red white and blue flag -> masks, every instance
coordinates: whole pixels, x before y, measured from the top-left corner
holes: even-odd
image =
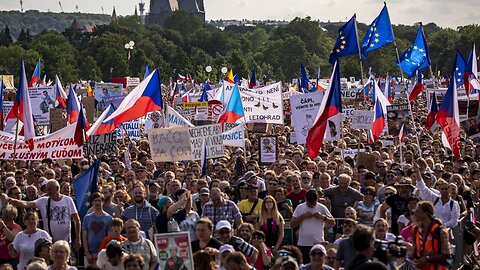
[[[79,147],[84,145],[85,141],[88,140],[88,135],[87,137],[86,132],[89,128],[89,125],[83,112],[83,109],[81,105],[79,108],[79,113],[78,122],[77,120],[74,136],[74,140],[75,142]]]
[[[34,150],[34,144],[33,139],[35,136],[34,122],[30,99],[28,93],[28,84],[26,78],[24,62],[22,59],[21,63],[19,84],[14,101],[14,105],[6,116],[5,121],[12,118],[18,120],[23,123],[22,131],[26,142],[30,150]]]
[[[78,121],[79,114],[80,112],[80,106],[81,106],[75,91],[76,86],[74,86],[70,85],[67,104],[66,109],[67,113],[67,117],[69,124],[72,124]]]
[[[460,157],[460,129],[459,112],[457,95],[456,82],[454,79],[451,79],[449,85],[448,89],[444,97],[441,105],[436,117],[437,122],[442,129],[446,137],[455,159],[458,160]]]
[[[425,129],[430,130],[435,123],[435,119],[438,112],[438,107],[436,95],[435,93],[432,93],[432,95],[430,99],[430,105],[429,107],[425,125]]]
[[[28,82],[28,87],[33,87],[35,83],[40,82],[38,83],[42,83],[41,74],[41,64],[40,59],[38,59],[34,72],[29,83]]]
[[[402,143],[404,141],[408,134],[408,130],[406,126],[406,122],[403,122],[399,133],[399,142]]]
[[[314,158],[317,157],[324,140],[325,134],[329,119],[337,115],[342,113],[341,92],[339,62],[335,61],[332,75],[330,79],[330,84],[328,88],[325,92],[314,124],[308,132],[306,142],[310,158]]]
[[[374,117],[371,130],[372,132],[372,137],[375,142],[380,136],[385,126],[385,119],[387,112],[387,105],[390,105],[390,103],[386,97],[384,95],[379,89],[378,85],[376,81],[374,81],[374,90],[376,94],[375,96],[376,98],[373,109],[374,111]]]
[[[161,110],[163,109],[163,103],[161,93],[160,75],[156,68],[153,72],[127,95],[118,107],[105,121],[113,120],[115,129],[121,124],[141,117],[150,112]]]
[[[234,123],[239,119],[243,118],[244,116],[244,111],[242,102],[239,89],[237,84],[235,84],[230,98],[227,105],[224,110],[219,117],[217,121],[217,123]]]
[[[67,101],[67,95],[64,90],[60,80],[57,75],[56,77],[55,84],[55,90],[57,106],[55,107],[65,109],[67,106],[66,99]]]
[[[100,116],[97,120],[90,128],[87,132],[88,136],[108,133],[115,129],[113,120],[107,121],[104,120],[109,117],[115,110],[112,104],[110,104],[107,108]]]
[[[475,49],[475,44],[473,44],[468,58],[466,62],[464,76],[464,81],[467,97],[471,91],[475,89],[480,90],[480,83],[477,77],[478,72],[477,65],[477,59]]]
[[[412,90],[409,95],[408,100],[410,104],[421,92],[422,92],[424,87],[423,82],[423,76],[421,70],[417,70],[417,75],[416,82]]]
[[[392,83],[391,79],[387,76],[386,78],[385,85],[385,90],[384,88],[385,95],[390,103],[394,102],[393,101],[393,92],[391,88],[391,83]]]

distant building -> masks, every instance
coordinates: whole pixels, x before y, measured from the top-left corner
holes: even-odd
[[[147,15],[145,21],[145,25],[163,25],[165,19],[169,16],[171,12],[175,11],[180,10],[186,11],[196,15],[203,21],[205,21],[205,13],[204,4],[203,0],[150,0],[150,11]]]

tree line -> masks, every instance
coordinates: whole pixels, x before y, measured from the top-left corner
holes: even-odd
[[[21,29],[18,35],[12,38],[11,25],[7,25],[0,33],[0,74],[18,74],[19,59],[25,59],[28,74],[32,74],[37,58],[42,59],[42,73],[53,79],[56,74],[65,82],[74,82],[80,79],[84,80],[109,81],[111,77],[135,76],[142,77],[147,63],[151,68],[160,68],[162,82],[166,82],[178,73],[185,75],[189,74],[195,79],[217,81],[222,75],[221,68],[225,66],[246,79],[255,66],[257,71],[257,78],[264,76],[273,80],[289,81],[300,76],[300,65],[304,64],[311,77],[316,77],[318,66],[321,70],[321,77],[329,77],[332,69],[328,59],[341,24],[325,24],[321,26],[319,22],[310,18],[296,18],[286,25],[274,26],[259,24],[255,26],[228,26],[221,30],[211,24],[202,22],[194,15],[181,11],[176,11],[166,19],[164,27],[156,26],[145,26],[139,16],[119,17],[108,24],[97,25],[92,32],[77,30],[68,27],[61,31],[47,29],[32,35],[29,29]],[[443,76],[447,76],[452,68],[457,48],[467,57],[472,43],[480,44],[480,25],[461,26],[456,29],[438,27],[433,22],[424,26],[434,73],[440,72]],[[400,76],[398,68],[395,64],[396,56],[395,48],[393,44],[369,53],[367,59],[363,61],[364,72],[370,67],[379,76],[391,75]],[[416,34],[417,25],[394,25],[393,28],[400,53],[412,44]],[[342,57],[341,70],[342,76],[360,78],[360,64],[357,56]],[[124,45],[130,41],[136,42],[129,61],[127,57],[128,53]],[[358,23],[359,37],[363,36],[369,25]],[[205,69],[207,65],[214,69],[208,74]]]

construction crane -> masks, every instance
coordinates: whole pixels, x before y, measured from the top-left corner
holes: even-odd
[[[18,1],[20,2],[21,10],[21,12],[25,11],[23,9],[23,0]]]
[[[104,10],[103,6],[101,6],[102,14],[104,14]]]
[[[76,12],[78,13],[79,11],[79,6],[77,5],[75,5]]]
[[[62,6],[61,1],[59,1],[59,5],[62,13],[64,13],[63,7]]]

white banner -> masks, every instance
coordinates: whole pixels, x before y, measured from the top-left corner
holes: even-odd
[[[157,129],[152,129],[148,130],[148,137],[150,145],[151,154],[153,162],[166,162],[173,161],[192,160],[191,145],[189,135],[189,131],[187,127],[173,127],[175,128]]]
[[[139,119],[135,119],[130,121],[122,123],[119,128],[115,129],[115,131],[117,138],[123,138],[123,136],[128,137],[131,139],[141,139],[140,132],[140,124]]]
[[[205,141],[207,153],[207,158],[213,158],[222,157],[224,154],[224,149],[222,135],[222,129],[221,124],[214,124],[212,125],[207,125],[189,128],[190,139],[192,152],[192,160],[201,160],[201,156],[203,144],[204,139]]]
[[[50,118],[49,109],[55,107],[55,101],[56,99],[55,94],[54,87],[38,87],[36,88],[29,88],[28,92],[30,98],[33,116],[37,125],[48,125],[50,122]]]
[[[167,106],[167,125],[170,127],[194,127],[194,125],[192,124],[186,119],[178,112],[173,108],[169,106]]]
[[[223,143],[226,146],[240,147],[245,148],[245,130],[243,124],[241,124],[229,130],[222,133]]]
[[[282,87],[281,82],[277,83],[260,88],[250,89],[238,86],[239,88],[245,115],[246,123],[259,123],[284,124],[283,115]],[[228,82],[225,82],[224,103],[228,104],[234,85]]]
[[[83,151],[82,147],[78,147],[74,141],[74,134],[76,125],[70,125],[49,135],[34,137],[34,148],[31,152],[30,150],[25,142],[23,136],[18,136],[17,141],[15,157],[15,160],[40,160],[49,158],[52,159],[83,158]],[[0,131],[0,159],[12,160],[14,156],[15,135],[7,132]]]
[[[361,148],[362,149],[347,149],[343,150],[343,156],[346,157],[350,157],[355,158],[356,154],[359,152],[365,152],[365,149]]]
[[[314,125],[316,116],[317,116],[324,93],[318,91],[316,92],[299,95],[292,96],[290,99],[291,108],[292,112],[292,124],[295,128],[296,142],[299,144],[305,144],[307,135],[310,128]]]
[[[374,116],[374,112],[370,110],[354,110],[352,118],[352,128],[365,129],[371,129],[372,127],[373,120]]]
[[[155,111],[147,114],[145,120],[145,131],[147,131],[152,128],[159,128],[164,126],[164,119],[162,116],[162,115],[161,111]]]
[[[352,119],[355,109],[353,108],[342,108],[342,117],[346,119]]]
[[[342,89],[341,94],[342,99],[351,100],[357,99],[356,98],[358,90],[357,88],[350,88],[348,89]]]

